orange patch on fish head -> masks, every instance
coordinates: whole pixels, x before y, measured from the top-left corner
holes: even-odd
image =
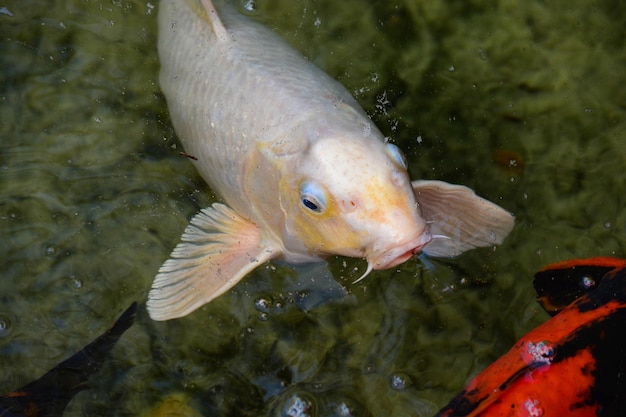
[[[320,140],[311,147],[306,158],[293,176],[285,180],[290,185],[282,188],[292,190],[286,193],[287,204],[282,205],[287,216],[291,210],[292,215],[286,225],[286,233],[302,242],[308,251],[322,256],[332,254],[368,258],[369,270],[389,268],[405,261],[431,240],[426,223],[421,217],[401,154],[395,146],[377,141],[365,141],[342,138]]]

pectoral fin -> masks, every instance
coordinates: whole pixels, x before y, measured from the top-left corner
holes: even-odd
[[[154,320],[166,320],[185,316],[222,294],[232,287],[249,272],[264,262],[279,255],[279,250],[263,243],[260,229],[254,224],[245,219],[226,206],[218,203],[204,210],[194,217],[182,236],[182,240],[173,251],[169,259],[163,264],[154,280],[148,299],[147,306],[150,317]]]
[[[417,200],[421,208],[423,217],[429,225],[433,239],[423,250],[427,255],[437,257],[452,257],[474,248],[500,244],[512,229],[514,225],[514,217],[507,211],[497,205],[478,196],[469,188],[440,181],[426,181],[421,180],[411,182]]]

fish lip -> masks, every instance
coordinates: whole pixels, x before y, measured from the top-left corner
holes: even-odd
[[[432,239],[432,237],[429,231],[425,231],[414,239],[399,245],[376,256],[368,256],[368,262],[372,265],[374,270],[379,270],[388,269],[403,263],[422,250]]]

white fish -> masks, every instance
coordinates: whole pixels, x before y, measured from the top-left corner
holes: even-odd
[[[197,214],[185,231],[181,241],[160,269],[149,294],[148,311],[153,320],[163,320],[185,316],[230,289],[250,271],[269,260],[281,256],[291,263],[318,261],[330,254],[365,258],[369,266],[363,277],[373,269],[390,268],[407,260],[420,250],[431,256],[453,256],[469,249],[501,243],[514,225],[512,214],[474,194],[469,188],[437,181],[410,181],[402,152],[386,140],[346,89],[295,51],[273,31],[241,15],[227,3],[216,10],[210,0],[162,0],[159,5],[159,52],[161,63],[160,81],[176,131],[187,153],[198,159],[193,163],[206,181],[227,204],[216,203]]]

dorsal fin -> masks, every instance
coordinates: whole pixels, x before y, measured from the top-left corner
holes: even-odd
[[[214,6],[212,0],[200,0],[203,6],[210,24],[214,33],[220,40],[224,41],[228,39],[228,34],[226,29],[219,17],[217,10]]]

